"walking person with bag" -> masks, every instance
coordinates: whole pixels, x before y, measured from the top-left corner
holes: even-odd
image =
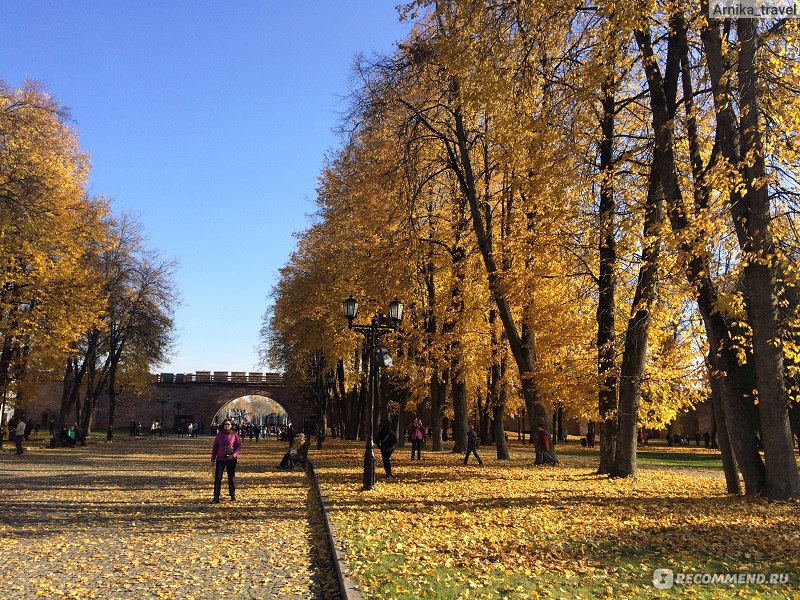
[[[231,500],[235,502],[235,472],[241,445],[239,435],[233,429],[233,422],[229,419],[225,419],[219,432],[215,438],[212,450],[211,460],[215,467],[214,494],[213,503],[219,503],[220,499],[221,487],[223,472],[227,471],[228,487]]]

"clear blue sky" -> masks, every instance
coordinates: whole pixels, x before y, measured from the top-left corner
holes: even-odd
[[[83,147],[92,157],[91,192],[111,196],[115,212],[132,211],[141,218],[152,247],[181,262],[176,281],[184,300],[176,315],[178,341],[173,359],[160,370],[167,372],[190,372],[198,370],[258,370],[256,349],[262,317],[279,270],[295,247],[292,233],[306,228],[323,159],[338,142],[334,133],[356,53],[390,52],[409,29],[407,24],[399,23],[393,0],[224,1],[0,0],[0,78],[15,87],[25,79],[37,79],[71,111]]]

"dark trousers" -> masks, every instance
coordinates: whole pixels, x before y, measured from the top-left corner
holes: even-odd
[[[417,459],[421,461],[421,454],[422,442],[421,438],[416,440],[412,440],[412,454],[411,458],[413,461],[416,452]]]
[[[23,435],[15,435],[16,453],[17,454],[21,454],[23,453],[23,449],[22,444],[24,437]]]
[[[468,461],[470,454],[474,454],[475,458],[477,459],[479,464],[482,465],[482,461],[477,452],[476,448],[474,447],[468,447],[465,454],[464,463],[466,465]]]
[[[393,449],[389,450],[384,450],[382,449],[380,450],[384,468],[387,477],[392,477],[390,458],[393,452]]]
[[[228,488],[230,496],[233,500],[235,497],[235,474],[237,459],[227,460],[228,461],[217,460],[215,464],[214,499],[219,500],[221,491],[221,487],[223,472],[227,470]]]
[[[550,464],[555,465],[557,461],[548,451],[540,450],[539,453],[539,464]]]
[[[284,455],[280,464],[279,465],[280,468],[288,468],[290,461],[292,457],[291,451],[287,451]]]

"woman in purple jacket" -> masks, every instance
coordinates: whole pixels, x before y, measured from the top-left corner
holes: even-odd
[[[215,438],[212,451],[211,461],[215,466],[214,494],[213,503],[219,503],[223,471],[227,471],[229,493],[232,501],[235,501],[235,473],[237,461],[241,445],[239,436],[233,429],[233,425],[230,419],[225,419],[219,432]]]

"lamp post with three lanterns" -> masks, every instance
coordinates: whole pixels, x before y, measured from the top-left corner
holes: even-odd
[[[374,488],[375,474],[375,457],[373,451],[373,418],[377,380],[378,366],[392,366],[392,360],[388,350],[378,345],[381,336],[387,333],[398,330],[403,317],[403,305],[397,297],[389,304],[389,317],[375,313],[369,325],[354,325],[353,321],[357,315],[358,309],[358,302],[350,295],[343,303],[344,316],[347,320],[349,328],[362,334],[365,338],[369,360],[369,404],[364,461],[363,486],[364,491]]]

